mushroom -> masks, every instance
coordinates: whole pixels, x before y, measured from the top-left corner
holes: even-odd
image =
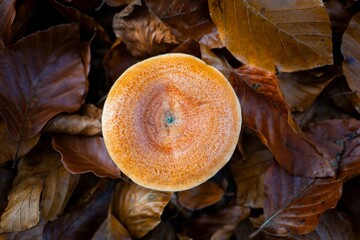
[[[150,58],[140,62],[127,69],[118,79],[110,90],[104,106],[102,120],[103,135],[106,146],[111,157],[120,170],[134,182],[143,187],[163,191],[180,191],[194,187],[204,182],[216,174],[229,160],[237,144],[242,122],[240,104],[232,87],[225,77],[216,69],[197,58],[189,55],[177,54],[166,54]]]

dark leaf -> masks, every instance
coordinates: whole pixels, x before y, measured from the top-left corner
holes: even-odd
[[[15,18],[16,13],[15,4],[16,0],[0,0],[0,13],[1,11],[0,20],[0,49],[5,47],[5,45],[9,43],[11,40],[11,26]]]
[[[342,181],[334,178],[313,178],[295,177],[282,168],[274,161],[265,174],[265,199],[264,216],[253,220],[255,224],[261,224],[258,231],[262,230],[269,234],[279,236],[286,236],[290,234],[308,234],[316,228],[319,220],[320,214],[331,208],[335,207],[342,193]]]
[[[2,84],[0,91],[0,113],[5,119],[10,133],[13,139],[17,141],[31,138],[37,135],[42,129],[49,119],[61,112],[73,112],[80,108],[82,102],[86,91],[86,77],[84,74],[84,67],[79,50],[80,38],[77,24],[68,24],[54,27],[46,31],[35,33],[19,41],[15,44],[7,48],[0,51],[0,80]]]
[[[79,173],[92,172],[100,177],[105,177],[118,178],[120,175],[120,171],[119,169],[112,160],[107,151],[102,137],[86,137],[82,136],[60,135],[53,135],[53,145],[56,150],[60,153],[62,157],[62,161],[66,169],[72,173],[77,174]]]

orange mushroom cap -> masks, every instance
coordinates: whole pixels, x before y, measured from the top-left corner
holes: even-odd
[[[192,56],[184,54],[166,54],[147,59],[134,65],[124,72],[114,84],[109,93],[104,106],[102,119],[104,140],[110,156],[123,173],[136,183],[147,188],[164,191],[178,191],[188,189],[203,183],[217,173],[229,160],[237,144],[242,122],[240,104],[232,87],[224,76],[216,69],[208,65],[201,60]]]

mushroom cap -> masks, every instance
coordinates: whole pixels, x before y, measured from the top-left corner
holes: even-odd
[[[104,106],[102,119],[104,140],[109,153],[112,159],[119,168],[125,174],[134,182],[143,187],[163,191],[180,191],[194,187],[204,182],[216,174],[229,160],[237,144],[242,122],[240,105],[237,97],[232,87],[225,77],[216,69],[197,58],[189,55],[176,53],[161,55],[147,59],[134,65],[125,71],[114,84],[110,90]]]

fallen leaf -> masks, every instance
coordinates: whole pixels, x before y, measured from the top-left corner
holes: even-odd
[[[336,0],[329,0],[325,2],[324,3],[325,7],[331,21],[331,26],[333,33],[339,35],[343,33],[346,29],[351,18],[354,15],[350,9],[351,6],[350,6],[344,2],[346,1]]]
[[[243,122],[245,126],[254,131],[260,139],[264,145],[268,147],[279,163],[283,167],[293,174],[300,176],[315,177],[334,176],[334,170],[330,163],[331,162],[337,161],[321,149],[317,149],[307,138],[301,131],[289,113],[289,110],[278,86],[276,76],[270,72],[246,65],[240,68],[233,70],[224,59],[221,59],[209,50],[202,48],[202,59],[209,64],[215,67],[223,73],[232,85],[239,99],[242,109]]]
[[[339,65],[333,65],[331,66],[323,67],[321,72],[310,71],[303,71],[288,73],[279,73],[277,76],[279,86],[285,98],[287,103],[292,111],[298,111],[302,112],[306,110],[313,104],[315,100],[319,95],[332,80],[338,76],[343,75]]]
[[[273,157],[272,153],[256,138],[248,134],[243,133],[242,138],[243,160],[239,159],[233,158],[231,164],[231,168],[233,176],[236,186],[237,190],[236,197],[236,203],[241,206],[244,206],[254,208],[263,208],[264,196],[264,173],[270,162],[272,161]]]
[[[5,47],[5,45],[9,43],[11,39],[11,26],[15,18],[16,13],[15,4],[16,0],[0,0],[0,12],[2,13],[0,17],[0,49]]]
[[[111,7],[117,7],[125,5],[141,5],[141,1],[139,0],[105,0],[106,4]]]
[[[59,133],[73,135],[80,135],[91,136],[100,135],[102,130],[102,126],[100,120],[91,118],[87,116],[82,116],[78,114],[59,114],[50,121],[48,126],[46,129],[47,132],[55,133]]]
[[[359,45],[360,33],[360,13],[357,13],[351,20],[343,36],[342,40],[341,51],[344,57],[343,68],[343,72],[345,76],[350,88],[360,97],[360,70],[359,72],[360,66],[360,49]]]
[[[160,222],[160,217],[165,207],[168,203],[172,195],[172,192],[162,192],[144,188],[132,183],[127,183],[123,182],[117,186],[113,203],[113,213],[127,229],[133,237],[138,238],[145,236],[148,232],[156,227]]]
[[[181,191],[177,193],[178,201],[181,206],[193,211],[194,210],[198,210],[212,205],[216,203],[221,200],[224,195],[224,190],[217,184],[210,180],[203,183],[198,186],[185,191]]]
[[[212,21],[209,14],[208,2],[205,0],[191,1],[193,0],[146,0],[146,3],[150,10],[165,23],[169,26],[171,30],[175,35],[177,39],[181,42],[187,39],[199,40],[205,36],[214,32],[217,32],[216,27]],[[203,38],[203,42],[207,43],[206,42]]]
[[[182,231],[183,234],[197,240],[206,240],[210,239],[218,231],[223,233],[227,232],[228,238],[225,237],[225,239],[229,238],[235,230],[237,226],[242,220],[247,218],[250,213],[250,209],[245,207],[237,206],[232,206],[224,209],[220,210],[213,214],[204,213],[195,218],[188,220],[186,225]],[[215,235],[214,238],[217,236]]]
[[[8,197],[8,205],[4,213],[2,214],[0,224],[0,232],[5,232],[22,231],[38,224],[40,217],[40,200],[45,180],[49,172],[50,172],[61,166],[60,158],[59,154],[50,150],[46,152],[39,152],[39,148],[45,147],[41,145],[28,154],[26,158],[21,161],[18,168],[18,174],[14,180],[13,185]]]
[[[37,32],[0,51],[0,78],[3,87],[0,90],[0,113],[5,119],[10,134],[15,141],[20,141],[35,137],[43,128],[49,119],[62,112],[73,112],[80,108],[82,102],[86,91],[86,76],[84,76],[84,66],[79,51],[80,36],[77,24],[68,24],[54,27],[42,32]]]
[[[69,209],[55,221],[47,223],[44,229],[44,239],[59,240],[86,239],[90,239],[94,234],[106,217],[111,198],[111,195],[113,191],[111,186],[107,181],[103,181],[100,188],[97,188],[96,192],[92,196],[90,200],[80,205],[73,206],[73,208]]]
[[[265,199],[264,214],[262,217],[252,220],[257,226],[261,225],[257,232],[263,231],[271,235],[280,236],[286,236],[290,234],[308,234],[316,228],[319,220],[320,214],[331,208],[335,207],[342,193],[342,181],[334,178],[311,178],[297,177],[290,174],[274,161],[265,172]]]
[[[83,13],[77,9],[73,7],[67,6],[60,3],[59,1],[55,0],[50,0],[50,2],[56,10],[60,12],[63,15],[72,21],[77,22],[79,22],[80,28],[84,30],[90,34],[91,36],[95,34],[95,37],[100,40],[106,44],[111,44],[110,38],[108,34],[102,26],[92,17]],[[89,3],[84,4],[89,6]],[[71,2],[75,2],[77,1],[73,1]]]
[[[113,24],[113,28],[115,35],[123,41],[126,45],[127,50],[135,57],[147,57],[156,55],[167,52],[175,47],[179,43],[167,25],[163,23],[160,19],[147,9],[144,7],[139,9],[135,9],[130,16],[124,17],[123,11],[114,15]]]
[[[282,72],[288,72],[308,69],[333,63],[330,22],[321,0],[307,1],[293,1],[271,2],[262,0],[250,1],[241,0],[221,1],[209,0],[210,15],[215,23],[222,39],[228,50],[241,62],[275,72],[275,67]]]
[[[18,158],[25,156],[37,143],[39,140],[40,136],[36,136],[32,138],[18,142],[18,143],[13,140],[9,134],[4,120],[0,117],[0,150],[1,148],[0,155],[0,163],[1,163]]]
[[[105,220],[101,225],[92,238],[92,240],[104,240],[102,239],[111,240],[133,240],[131,239],[130,235],[124,226],[111,214],[109,214],[107,218]]]
[[[293,237],[296,239],[312,239],[316,240],[327,239],[346,240],[353,239],[357,239],[355,235],[351,220],[345,213],[334,210],[329,210],[320,215],[319,223],[314,231],[307,235],[306,234],[306,238],[300,237]]]
[[[96,137],[98,136],[90,137],[79,136],[63,135],[53,135],[53,147],[60,153],[62,157],[61,161],[62,161],[66,169],[72,173],[76,174],[88,172],[92,172],[97,176],[101,177],[120,178],[120,171],[119,169],[112,160],[107,151],[102,137]]]
[[[75,188],[80,176],[69,173],[62,165],[57,168],[49,172],[45,180],[44,187],[42,192],[41,209],[42,215],[45,221],[52,221],[56,219],[64,210]],[[60,155],[59,158],[60,161]]]
[[[142,236],[141,240],[155,240],[159,239],[164,240],[178,240],[176,237],[175,231],[173,226],[168,223],[160,222],[155,228],[143,237]]]

